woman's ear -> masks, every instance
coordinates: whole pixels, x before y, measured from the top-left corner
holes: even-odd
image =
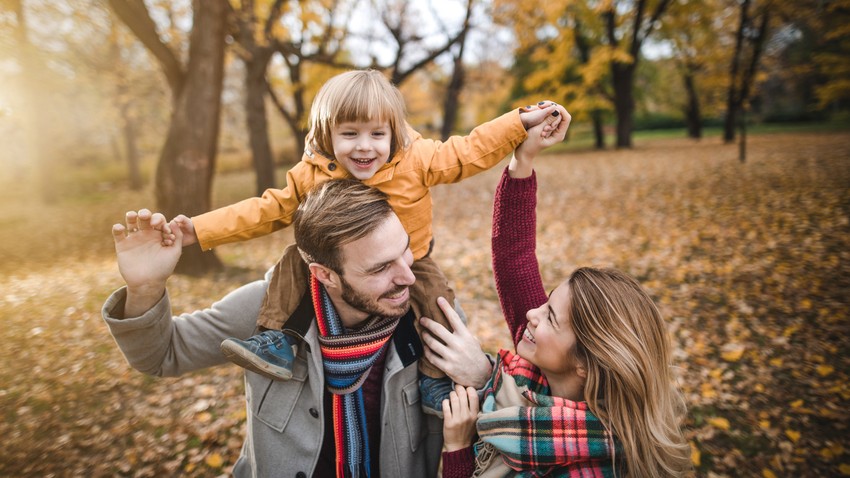
[[[585,365],[581,364],[576,367],[576,373],[582,380],[586,380],[587,378],[587,369]]]
[[[308,265],[308,267],[311,273],[326,288],[338,288],[341,282],[338,274],[331,269],[318,263],[313,262]]]

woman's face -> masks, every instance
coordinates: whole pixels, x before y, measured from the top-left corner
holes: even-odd
[[[523,358],[540,368],[550,381],[559,377],[566,378],[576,374],[578,364],[572,353],[576,343],[576,337],[568,315],[569,295],[569,284],[565,281],[551,293],[547,302],[540,307],[527,312],[528,323],[521,340],[517,346],[517,353]]]

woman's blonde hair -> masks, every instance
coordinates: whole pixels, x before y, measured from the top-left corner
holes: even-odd
[[[636,280],[621,272],[609,269],[579,268],[568,279],[570,297],[568,313],[577,341],[574,353],[586,368],[587,376],[584,393],[589,407],[623,445],[627,475],[634,477],[681,476],[691,473],[690,448],[682,433],[680,423],[685,411],[684,401],[676,385],[671,366],[670,344],[664,321],[653,301]]]
[[[306,142],[309,147],[335,160],[332,142],[332,129],[338,124],[347,122],[386,121],[389,125],[391,132],[391,142],[390,159],[397,152],[406,147],[409,141],[406,129],[404,100],[398,89],[381,73],[375,70],[354,70],[337,75],[326,82],[319,91],[313,101],[311,109],[309,131]]]

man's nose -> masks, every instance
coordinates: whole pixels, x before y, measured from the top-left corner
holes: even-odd
[[[409,265],[405,262],[402,262],[399,274],[396,279],[397,285],[412,285],[416,280],[414,275]]]

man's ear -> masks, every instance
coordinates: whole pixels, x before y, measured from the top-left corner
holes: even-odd
[[[308,267],[312,275],[316,277],[319,282],[323,284],[327,288],[339,288],[341,281],[339,275],[331,269],[319,263],[311,262]]]

